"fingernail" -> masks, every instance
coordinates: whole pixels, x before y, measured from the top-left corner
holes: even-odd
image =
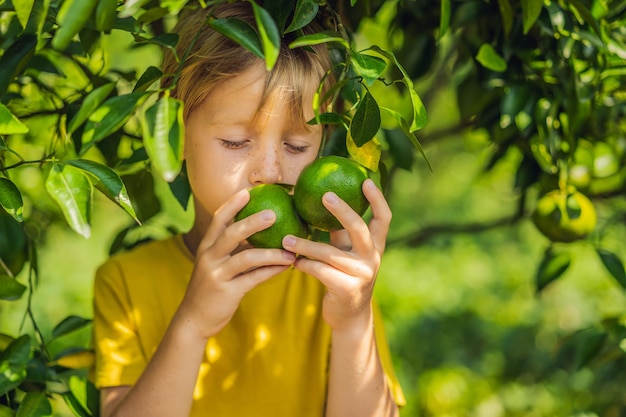
[[[261,216],[263,220],[268,220],[266,221],[273,220],[275,217],[275,213],[271,210],[264,210],[263,212],[262,210]]]
[[[291,247],[295,246],[296,242],[296,238],[294,236],[288,235],[283,238],[283,247]]]
[[[366,179],[365,182],[365,186],[370,189],[374,189],[377,188],[374,182],[370,179]]]
[[[286,259],[291,261],[295,261],[296,258],[294,253],[287,251],[283,251],[283,255],[285,258]]]
[[[338,202],[338,198],[336,194],[332,192],[329,192],[325,193],[324,197],[328,203],[332,204],[336,204]]]

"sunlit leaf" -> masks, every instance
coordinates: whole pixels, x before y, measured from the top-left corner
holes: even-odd
[[[335,35],[322,32],[312,34],[300,36],[290,43],[288,47],[293,48],[316,45],[320,44],[327,43],[335,42],[340,44],[349,49],[349,45],[347,41],[341,37]]]
[[[367,92],[358,103],[356,110],[350,125],[350,134],[355,143],[358,147],[362,146],[375,136],[381,125],[381,118],[379,106],[371,94]]]
[[[382,152],[382,147],[376,136],[363,145],[358,147],[348,130],[346,140],[346,146],[349,154],[355,161],[374,172],[378,172],[379,164]]]
[[[184,138],[183,105],[182,101],[168,96],[164,96],[146,110],[142,116],[142,125],[144,136],[144,145],[154,168],[165,181],[170,182],[174,180],[182,168],[183,148]]]
[[[356,72],[364,78],[367,84],[371,86],[381,75],[386,68],[387,62],[380,58],[371,55],[363,54],[350,50],[350,55],[352,64]]]
[[[606,269],[607,269],[616,280],[622,288],[626,289],[626,274],[625,270],[624,265],[618,256],[614,253],[610,251],[603,249],[597,249],[596,251]]]
[[[74,396],[83,408],[93,415],[98,415],[100,406],[99,403],[99,392],[92,383],[87,379],[74,375],[69,378],[69,383],[68,383],[70,391]]]
[[[90,0],[65,0],[62,4],[56,16],[56,20],[59,27],[54,33],[51,43],[52,47],[60,51],[67,49],[72,40],[83,28],[86,25],[93,13],[98,1]]]
[[[92,192],[92,185],[83,171],[71,165],[63,165],[54,163],[48,175],[45,185],[48,192],[61,209],[67,222],[74,231],[87,238],[91,235],[90,221]]]
[[[0,206],[19,222],[23,222],[23,202],[21,194],[16,185],[10,180],[6,178],[0,178]]]
[[[85,122],[88,118],[108,96],[113,90],[115,86],[115,83],[110,83],[101,86],[93,90],[86,96],[79,109],[68,125],[68,133],[74,132],[81,124]]]
[[[80,329],[90,324],[93,321],[90,319],[86,319],[82,317],[72,315],[67,317],[55,326],[52,332],[52,338],[55,339],[62,336],[70,333]]]
[[[23,335],[12,341],[6,349],[0,355],[0,397],[20,385],[23,380],[27,378],[27,366],[29,361],[32,356],[30,335]]]
[[[271,15],[265,9],[258,5],[255,1],[251,1],[257,27],[261,40],[267,70],[270,71],[274,66],[278,58],[280,49],[280,36],[279,31]]]
[[[507,68],[507,63],[495,50],[492,45],[485,43],[481,45],[475,59],[484,67],[493,71],[500,72],[504,72]]]
[[[415,90],[411,79],[405,69],[399,62],[394,54],[377,46],[373,46],[368,49],[375,51],[394,63],[396,67],[400,70],[403,76],[402,81],[407,87],[412,105],[413,112],[411,124],[409,126],[409,131],[414,132],[424,127],[428,121],[426,110],[419,96]]]
[[[18,1],[14,1],[13,4],[18,20],[23,28],[26,28],[32,9],[33,11],[34,0],[20,0]]]
[[[209,25],[218,32],[230,39],[236,42],[253,53],[261,59],[265,59],[263,48],[259,35],[255,28],[248,23],[242,20],[234,18],[225,18],[215,19],[213,18],[209,20]]]
[[[20,299],[27,287],[16,280],[16,279],[6,275],[3,272],[0,268],[0,300],[11,301]]]
[[[133,114],[135,110],[146,98],[148,94],[141,92],[137,92],[113,97],[107,100],[89,116],[82,137],[82,145],[80,153],[82,155],[95,144],[113,133],[123,126]]]
[[[148,3],[149,0],[126,0],[123,5],[119,15],[120,18],[130,17],[136,15],[144,4]]]
[[[319,2],[315,0],[297,0],[296,6],[294,12],[294,16],[290,24],[285,31],[285,33],[289,33],[302,28],[310,23],[314,19],[318,12],[319,8]]]
[[[20,404],[15,417],[46,417],[52,415],[52,407],[45,393],[38,391],[32,391],[27,393]]]
[[[537,293],[538,292],[542,291],[546,286],[561,276],[569,267],[572,260],[568,252],[559,252],[555,253],[551,248],[545,251],[544,256],[536,272],[535,279]]]
[[[75,160],[69,160],[65,162],[79,168],[90,174],[96,180],[94,186],[108,198],[127,212],[135,221],[139,222],[136,214],[129,197],[125,186],[118,174],[110,168],[105,165],[90,160],[80,159]]]
[[[544,1],[542,0],[521,0],[522,13],[523,31],[524,34],[527,34],[530,29],[534,24],[538,18],[541,13],[543,7]]]

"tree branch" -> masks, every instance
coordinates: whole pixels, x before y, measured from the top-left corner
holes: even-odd
[[[389,239],[387,243],[387,247],[400,246],[417,247],[423,245],[428,241],[437,236],[445,234],[475,234],[505,226],[509,226],[515,224],[524,217],[518,213],[513,215],[490,221],[461,224],[455,224],[451,223],[447,224],[430,225],[404,236]]]

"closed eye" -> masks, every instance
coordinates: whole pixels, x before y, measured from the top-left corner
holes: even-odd
[[[285,146],[289,152],[294,153],[303,153],[307,151],[307,150],[310,146],[309,145],[299,146],[294,144],[286,143],[285,142]]]
[[[236,141],[224,140],[226,139],[220,139],[221,145],[228,149],[240,149],[244,147],[248,142],[248,140]]]

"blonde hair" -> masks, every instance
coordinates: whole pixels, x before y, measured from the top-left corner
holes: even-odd
[[[207,22],[210,15],[219,18],[236,18],[246,21],[254,27],[255,23],[251,5],[248,1],[222,2],[204,10],[188,10],[182,14],[174,30],[179,36],[176,53],[184,62],[180,64],[170,50],[165,52],[162,67],[163,71],[167,76],[161,86],[169,87],[180,69],[171,95],[185,102],[185,119],[201,104],[217,83],[242,72],[262,62],[256,55],[211,28]],[[259,110],[271,94],[279,87],[284,88],[288,95],[284,98],[290,100],[291,120],[307,130],[304,114],[305,106],[312,103],[305,103],[305,97],[315,91],[324,78],[324,92],[332,85],[332,77],[323,78],[332,66],[328,50],[324,45],[318,45],[308,48],[288,48],[289,39],[285,38],[282,42],[278,59],[273,69],[267,73],[264,91]],[[305,34],[317,29],[305,28]]]

